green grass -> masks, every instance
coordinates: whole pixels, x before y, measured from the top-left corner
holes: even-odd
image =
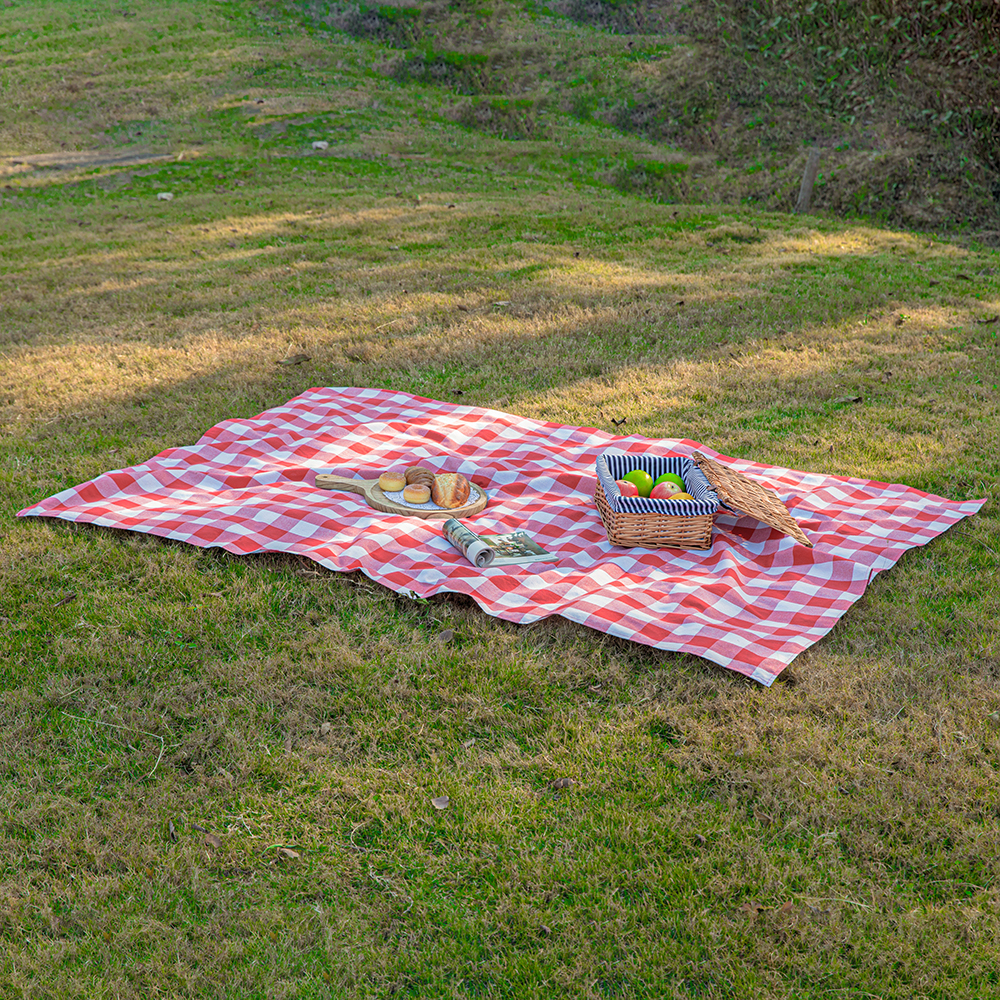
[[[80,5],[18,1],[0,14],[4,119],[0,127],[0,495],[0,997],[788,997],[979,998],[997,995],[1000,691],[997,512],[1000,258],[988,245],[821,215],[798,218],[725,201],[670,203],[652,186],[624,192],[615,164],[656,163],[642,175],[680,184],[697,158],[550,105],[544,138],[513,141],[459,123],[450,91],[421,81],[400,84],[377,69],[402,50],[313,28],[277,4],[176,2]],[[78,482],[196,440],[213,423],[269,408],[314,385],[372,385],[613,431],[698,440],[727,454],[800,469],[910,484],[955,499],[988,496],[983,512],[873,579],[864,599],[766,691],[696,658],[648,650],[556,619],[521,628],[488,617],[461,595],[417,601],[290,556],[239,558],[130,533],[13,516],[16,511]],[[484,13],[455,8],[454,52],[486,25],[498,50],[530,42],[540,66],[557,46],[573,75],[592,53],[624,73],[627,39],[504,3]],[[98,158],[59,170],[10,161],[74,150],[133,151],[142,162],[108,167]],[[275,363],[298,350],[311,359],[293,368]]]

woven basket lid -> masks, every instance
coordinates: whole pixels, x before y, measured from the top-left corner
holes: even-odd
[[[739,512],[747,514],[793,538],[797,542],[808,547],[814,547],[798,523],[790,514],[786,506],[774,492],[746,477],[695,451],[691,455],[692,460],[702,471],[725,505]]]

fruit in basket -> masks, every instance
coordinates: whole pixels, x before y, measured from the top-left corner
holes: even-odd
[[[640,497],[649,497],[652,488],[654,484],[651,476],[645,470],[637,469],[628,473],[622,477],[624,481],[633,483],[636,487]]]
[[[655,499],[680,500],[691,499],[695,499],[691,494],[685,491],[679,491],[673,483],[666,482],[654,487],[650,494],[650,498]]]
[[[634,482],[622,479],[624,480],[617,480],[616,484],[622,496],[639,496],[637,485]]]
[[[675,485],[678,491],[686,491],[686,485],[682,477],[677,474],[667,472],[661,475],[654,480],[654,487],[663,483],[667,483]]]
[[[669,499],[679,492],[678,487],[671,482],[663,482],[654,486],[650,493],[650,499]]]

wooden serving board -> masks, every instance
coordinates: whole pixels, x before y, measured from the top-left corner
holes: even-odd
[[[483,510],[487,503],[487,496],[484,490],[471,483],[470,501],[460,508],[446,509],[435,506],[415,507],[396,502],[387,496],[378,485],[378,480],[355,479],[331,474],[317,473],[315,483],[317,488],[349,492],[363,496],[372,508],[386,513],[401,514],[426,519],[445,519],[471,515]]]

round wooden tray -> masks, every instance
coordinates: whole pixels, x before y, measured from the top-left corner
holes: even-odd
[[[345,491],[363,496],[372,508],[386,513],[401,514],[426,519],[446,519],[454,517],[467,516],[482,511],[486,506],[488,498],[484,490],[471,483],[470,501],[460,508],[447,509],[434,506],[418,507],[396,502],[387,496],[379,486],[377,480],[356,479],[331,474],[319,473],[316,477],[315,486],[321,489]]]

